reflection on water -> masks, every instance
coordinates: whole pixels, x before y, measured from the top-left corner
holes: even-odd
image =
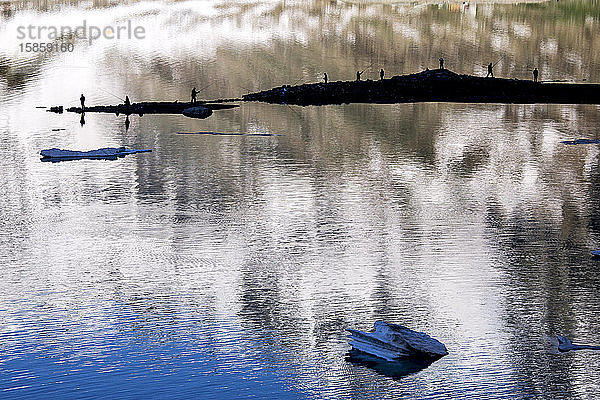
[[[267,397],[272,398],[597,398],[598,353],[553,354],[548,347],[546,335],[564,334],[581,343],[596,343],[600,271],[588,251],[600,247],[598,145],[567,146],[560,141],[584,137],[598,140],[599,107],[586,105],[360,104],[307,108],[249,103],[199,121],[175,115],[119,116],[89,114],[81,125],[76,115],[47,113],[35,106],[76,106],[83,91],[90,105],[118,102],[112,94],[137,100],[188,99],[191,86],[206,87],[199,98],[229,97],[294,81],[318,81],[325,70],[332,80],[349,79],[372,61],[371,80],[381,67],[393,75],[436,65],[439,56],[456,72],[485,74],[480,66],[499,58],[498,75],[527,78],[537,65],[542,79],[600,80],[595,38],[599,19],[597,2],[554,2],[531,4],[469,4],[469,10],[456,11],[451,4],[393,4],[338,2],[182,2],[2,3],[0,34],[0,194],[2,201],[0,224],[0,309],[2,313],[0,356],[0,391],[11,398],[51,396],[60,397],[189,397],[201,392],[205,398]],[[368,329],[379,318],[439,337],[451,354],[428,367],[397,380],[346,360],[345,328]],[[78,42],[72,54],[20,54],[14,32],[19,24],[79,24],[83,17],[91,23],[106,24],[129,19],[146,27],[147,40]],[[153,148],[151,153],[108,162],[88,160],[56,164],[39,162],[39,150],[53,147],[84,150],[108,147]],[[245,133],[249,135],[181,135],[177,132]]]
[[[365,366],[374,370],[383,375],[397,380],[405,376],[416,373],[426,368],[431,365],[431,361],[427,361],[415,359],[409,359],[392,362],[377,358],[369,355],[369,354],[355,350],[351,350],[348,354],[346,360],[353,363]]]

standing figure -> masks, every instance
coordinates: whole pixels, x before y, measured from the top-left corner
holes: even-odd
[[[196,103],[197,101],[197,96],[198,92],[194,86],[191,92],[191,101],[192,103]]]
[[[124,103],[126,107],[129,107],[131,105],[130,100],[128,96],[126,96]]]
[[[491,75],[492,79],[494,77],[493,72],[493,64],[491,63],[489,63],[487,69],[488,69],[488,73],[487,73],[486,77],[489,77]]]
[[[380,80],[383,80],[384,78],[384,70],[382,69],[380,69]]]
[[[538,76],[539,72],[537,68],[534,68],[533,72],[534,82],[538,82]]]
[[[324,73],[323,77],[324,83],[327,83],[328,81],[328,77],[327,73]]]
[[[85,107],[85,97],[82,93],[80,99],[82,112],[84,111]]]
[[[362,72],[361,71],[357,71],[356,74],[356,81],[360,81]]]
[[[439,58],[439,63],[440,69],[444,69],[444,58],[442,57]]]

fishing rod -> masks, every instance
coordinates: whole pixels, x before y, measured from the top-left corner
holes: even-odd
[[[199,92],[206,89],[207,88],[214,84],[214,82],[210,82],[210,83],[204,86],[199,89],[198,88],[198,92]]]
[[[117,98],[121,100],[121,101],[125,101],[124,99],[116,95],[115,94],[101,88],[97,88],[100,90]]]
[[[495,63],[492,64],[492,68],[496,66],[500,61],[506,57],[506,54],[504,55],[498,59]]]
[[[291,86],[294,86],[305,77],[301,76],[299,79],[294,82]]]
[[[371,68],[371,67],[374,63],[374,61],[373,61],[369,64],[370,65],[361,71],[360,70],[360,74],[364,73],[367,70]]]
[[[492,63],[492,68],[494,68],[500,61],[506,57],[506,54],[502,56],[494,63]],[[486,68],[490,65],[482,65],[482,68]]]

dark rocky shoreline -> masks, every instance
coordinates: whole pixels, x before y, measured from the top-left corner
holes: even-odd
[[[182,114],[184,110],[195,109],[202,109],[203,108],[207,110],[206,116],[211,115],[213,110],[229,109],[239,106],[234,104],[224,104],[216,102],[197,102],[195,103],[174,101],[176,102],[147,102],[133,103],[129,105],[122,104],[114,105],[86,107],[83,111],[81,107],[72,107],[65,110],[68,112],[72,112],[81,114],[82,112],[89,113],[109,113],[131,115],[136,114],[140,115],[149,114]],[[59,112],[52,109],[58,109],[53,107],[48,111]]]
[[[523,103],[600,104],[600,84],[560,83],[537,83],[530,80],[479,77],[470,75],[460,75],[446,69],[436,69],[408,75],[399,76],[377,81],[340,81],[325,83],[304,84],[297,86],[283,86],[260,92],[248,94],[242,97],[242,101],[257,101],[270,103],[299,105],[303,106],[352,103],[383,103],[438,102],[502,103]]]
[[[130,115],[159,114],[182,114],[196,118],[205,118],[211,115],[213,110],[230,109],[239,105],[229,103],[236,101],[299,105],[303,106],[356,103],[378,103],[382,104],[424,102],[508,103],[526,104],[541,103],[570,104],[600,104],[600,84],[579,83],[535,82],[528,80],[480,77],[469,75],[460,75],[446,69],[437,69],[375,81],[338,81],[326,83],[317,83],[294,86],[286,85],[268,90],[244,95],[239,99],[222,99],[209,101],[187,102],[149,102],[87,107],[83,111],[81,107],[69,107],[66,112],[83,113],[109,113]],[[63,113],[63,108],[51,107],[48,111]]]

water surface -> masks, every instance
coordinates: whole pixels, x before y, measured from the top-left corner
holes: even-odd
[[[34,106],[76,106],[83,91],[89,105],[117,103],[127,94],[133,101],[187,99],[192,86],[202,88],[200,98],[224,98],[283,84],[318,81],[326,71],[331,80],[353,79],[356,70],[368,68],[363,76],[375,80],[381,67],[389,76],[436,67],[440,55],[454,72],[484,75],[487,63],[497,61],[496,75],[526,79],[537,66],[542,80],[600,81],[598,43],[600,8],[596,1],[574,1],[470,5],[349,2],[2,2],[0,20],[0,195],[2,199],[0,225],[0,393],[7,398],[191,397],[212,398],[582,398],[598,397],[599,354],[583,351],[556,355],[547,337],[561,333],[581,343],[597,343],[600,271],[588,252],[600,247],[598,145],[567,146],[559,142],[583,137],[598,139],[599,107],[578,105],[421,104],[300,107],[247,103],[236,109],[218,111],[205,121],[165,115],[132,116],[128,131],[123,116],[87,115],[83,126],[75,114],[52,115]],[[421,371],[396,379],[347,360],[346,327],[367,330],[380,318],[426,332],[446,344],[450,354]],[[75,40],[74,52],[46,55],[20,53],[15,31],[19,25],[80,24],[84,19],[90,24],[119,24],[128,20],[147,29],[144,40]],[[113,161],[39,162],[39,150],[54,147],[85,150],[108,146],[150,148],[154,151]],[[177,132],[225,132],[245,135],[181,135]]]

